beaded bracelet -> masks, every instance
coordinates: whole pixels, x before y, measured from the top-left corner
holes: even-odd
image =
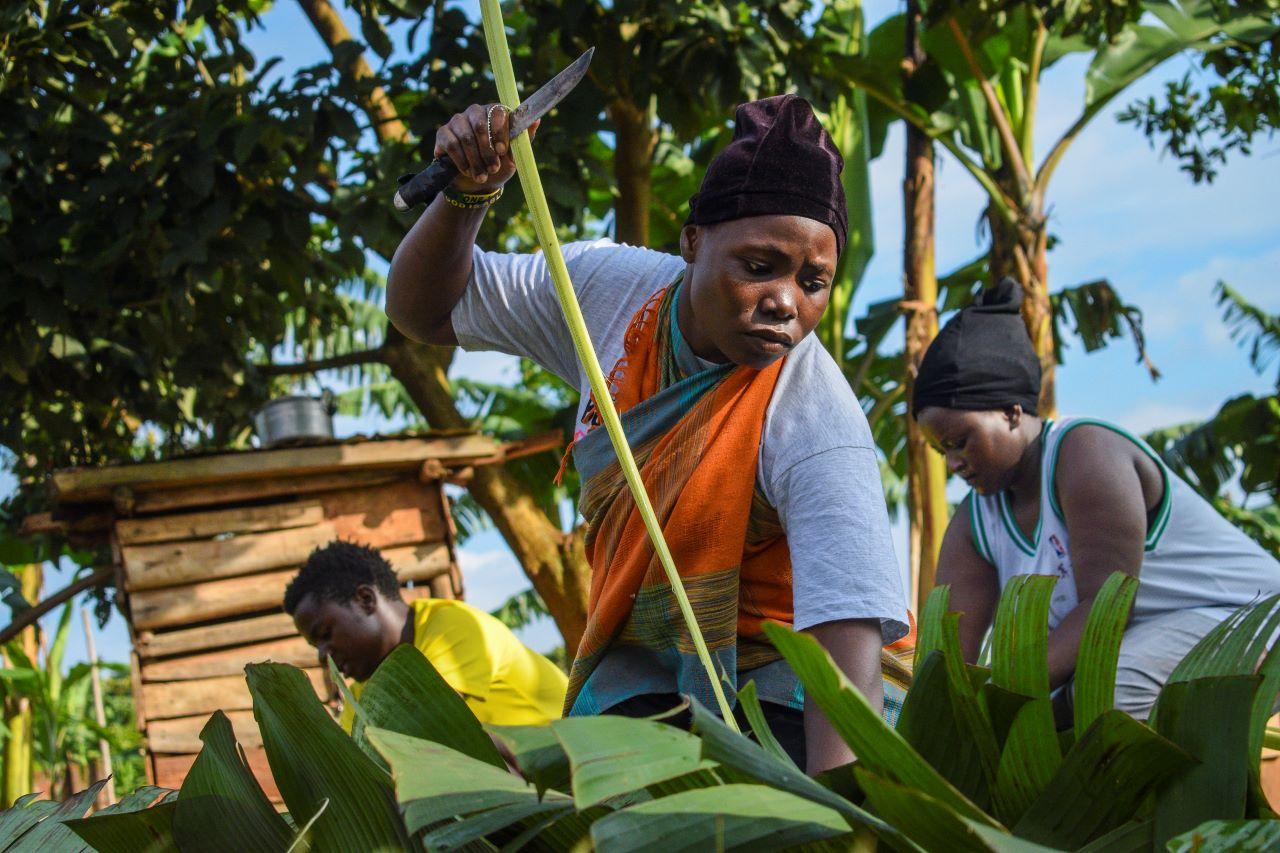
[[[453,206],[463,209],[483,209],[496,202],[504,192],[502,187],[490,193],[480,194],[467,193],[455,190],[450,187],[446,187],[443,192],[446,201]]]

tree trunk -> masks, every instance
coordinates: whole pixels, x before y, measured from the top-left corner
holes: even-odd
[[[905,231],[904,240],[904,306],[906,313],[904,376],[906,399],[910,405],[915,378],[924,353],[938,331],[938,287],[935,262],[934,151],[932,140],[909,123],[905,123],[907,136],[904,188]],[[914,601],[919,612],[935,583],[938,554],[949,516],[945,493],[946,474],[944,460],[928,445],[915,418],[907,416],[908,499],[910,512],[911,544],[910,560]],[[926,58],[917,36],[921,12],[916,2],[908,2],[905,75],[908,79]]]
[[[1052,313],[1047,280],[1047,230],[1042,213],[1038,207],[1023,213],[1023,223],[1039,223],[1035,225],[1011,225],[990,207],[987,214],[992,239],[989,261],[992,285],[1005,277],[1012,277],[1020,283],[1024,292],[1023,316],[1028,332],[1040,361],[1042,374],[1039,413],[1043,417],[1054,417],[1056,413],[1056,358],[1052,328]]]
[[[590,573],[579,531],[566,535],[545,514],[527,488],[499,466],[478,466],[467,488],[495,524],[540,595],[564,637],[568,653],[573,656],[584,629]],[[449,351],[412,342],[390,328],[384,356],[387,364],[433,427],[448,429],[471,426],[456,409],[447,377],[448,360],[440,355]]]
[[[526,488],[500,466],[480,466],[467,488],[493,521],[544,602],[565,639],[567,654],[572,658],[584,629],[590,572],[579,533],[566,535],[548,519]],[[457,411],[447,373],[453,351],[410,342],[388,324],[384,360],[431,425],[437,428],[471,428],[471,424]],[[361,106],[374,124],[379,139],[387,143],[403,141],[409,133],[381,87],[371,88]],[[344,23],[327,0],[297,0],[331,51],[352,38]],[[342,70],[356,80],[373,76],[367,62],[360,55]],[[648,184],[646,172],[644,206],[648,205]]]
[[[33,791],[34,787],[32,764],[34,729],[34,718],[29,699],[4,692],[3,703],[3,722],[9,733],[4,745],[1,762],[3,767],[3,790],[0,794],[0,808],[10,808],[17,798]],[[43,574],[41,563],[14,568],[13,572],[21,581],[23,597],[29,602],[38,602],[42,586]],[[16,640],[23,652],[34,665],[37,661],[38,650],[36,628],[32,626],[21,633]],[[8,656],[0,655],[0,661]]]
[[[615,207],[615,238],[617,242],[638,246],[648,246],[650,233],[649,222],[651,198],[652,158],[658,139],[652,108],[647,105],[643,107],[623,99],[615,99],[607,106],[607,113],[614,126],[615,137],[614,168],[618,197]]]

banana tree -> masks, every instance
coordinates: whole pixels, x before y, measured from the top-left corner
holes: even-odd
[[[1027,295],[1023,314],[1043,367],[1041,410],[1051,415],[1055,408],[1055,356],[1047,255],[1049,244],[1047,209],[1050,181],[1073,142],[1118,95],[1165,60],[1185,51],[1211,52],[1268,39],[1280,29],[1273,15],[1221,14],[1213,0],[1154,0],[1141,4],[1142,18],[1123,17],[1109,39],[1105,27],[1084,27],[1061,12],[1056,2],[1029,2],[990,8],[977,1],[931,4],[920,39],[929,59],[926,73],[915,74],[909,87],[902,82],[901,62],[905,23],[902,15],[888,20],[869,35],[867,52],[843,61],[844,72],[876,102],[923,132],[948,151],[985,191],[991,236],[990,275],[994,281],[1009,274],[1019,280]],[[1081,112],[1037,164],[1033,145],[1041,75],[1062,57],[1075,52],[1091,52]],[[1099,4],[1098,16],[1111,7]]]

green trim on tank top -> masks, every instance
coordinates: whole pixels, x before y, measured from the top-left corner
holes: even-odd
[[[1029,541],[1016,521],[1008,502],[1007,490],[1002,490],[996,497],[1001,519],[1007,532],[1018,549],[1028,556],[1034,557],[1038,549],[1044,514],[1042,505],[1039,509],[1036,525]],[[1042,454],[1043,452],[1043,442],[1053,425],[1054,421],[1048,418],[1043,421],[1040,437],[1042,441]]]
[[[1111,430],[1127,439],[1145,453],[1157,466],[1162,478],[1163,494],[1154,519],[1149,526],[1144,545],[1144,551],[1151,552],[1157,547],[1171,515],[1171,486],[1168,471],[1162,459],[1143,441],[1117,425],[1093,418],[1078,418],[1068,423],[1058,437],[1051,457],[1049,470],[1050,484],[1049,494],[1051,507],[1057,518],[1065,524],[1065,518],[1056,494],[1056,467],[1065,434],[1078,425],[1095,425]]]
[[[975,491],[971,489],[969,497],[971,532],[973,536],[975,547],[981,557],[993,566],[996,564],[989,548],[981,515],[980,497]]]

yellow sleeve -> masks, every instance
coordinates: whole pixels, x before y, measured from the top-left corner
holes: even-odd
[[[465,606],[438,606],[428,611],[416,613],[415,644],[449,685],[466,699],[483,701],[489,696],[496,666],[493,647],[476,610]]]

